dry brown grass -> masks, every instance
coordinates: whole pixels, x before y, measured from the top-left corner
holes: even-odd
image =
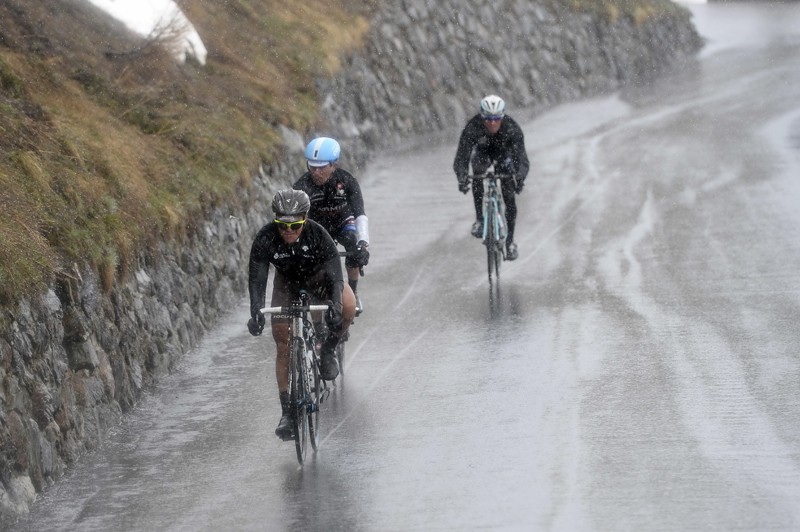
[[[117,23],[100,18],[90,6],[78,0],[52,2],[2,1],[0,10],[0,299],[7,300],[37,292],[76,262],[92,264],[107,290],[125,273],[134,256],[158,239],[181,239],[212,206],[231,201],[235,188],[249,186],[251,173],[260,160],[273,158],[280,150],[279,124],[308,132],[319,120],[315,78],[336,73],[342,54],[358,46],[368,28],[367,17],[374,4],[354,0],[290,2],[271,0],[184,0],[179,2],[200,33],[209,52],[207,65],[177,65],[159,43],[141,41],[126,34]]]
[[[665,13],[669,13],[681,8],[671,0],[566,0],[573,9],[595,13],[599,13],[612,22],[616,22],[618,18],[623,16],[629,17],[637,26],[652,18]]]

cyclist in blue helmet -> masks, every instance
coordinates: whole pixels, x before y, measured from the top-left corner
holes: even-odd
[[[510,174],[515,176],[514,187],[502,185],[502,194],[506,209],[506,216],[508,228],[506,259],[515,260],[518,256],[518,249],[514,239],[515,223],[517,211],[515,195],[522,191],[530,167],[525,147],[523,132],[517,122],[505,114],[505,101],[497,95],[488,95],[480,101],[480,112],[469,120],[461,134],[453,166],[458,182],[458,189],[466,194],[469,189],[469,184],[466,180],[470,163],[474,174],[482,174],[494,164],[495,173]],[[484,189],[482,181],[473,181],[472,186],[476,219],[471,230],[473,236],[481,238],[483,233],[482,218],[482,205]]]
[[[335,350],[340,340],[346,336],[347,330],[355,315],[355,299],[349,287],[344,282],[338,250],[332,238],[324,228],[306,217],[311,204],[307,195],[301,191],[290,189],[276,192],[272,203],[275,219],[260,229],[252,244],[248,267],[249,278],[248,282],[251,318],[247,323],[249,332],[256,337],[262,333],[266,320],[260,309],[265,308],[266,289],[271,265],[275,269],[271,302],[271,306],[286,306],[304,290],[321,300],[331,302],[325,318],[331,333],[323,340],[320,357],[320,371],[322,379],[331,380],[338,376],[339,370]],[[286,441],[293,438],[288,388],[289,368],[289,317],[273,313],[271,320],[272,335],[276,345],[276,377],[282,410],[282,415],[275,434]]]
[[[310,141],[305,150],[305,157],[307,161],[307,170],[292,187],[301,190],[309,196],[311,204],[309,218],[321,224],[337,242],[343,245],[347,253],[345,264],[349,286],[355,294],[357,315],[361,313],[363,307],[358,292],[359,274],[369,261],[369,242],[368,219],[365,212],[363,197],[359,183],[351,173],[337,166],[341,151],[339,143],[333,138],[319,137]]]

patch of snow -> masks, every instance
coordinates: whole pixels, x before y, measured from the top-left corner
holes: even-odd
[[[197,31],[178,6],[171,0],[87,0],[92,4],[121,22],[132,31],[146,38],[162,39],[167,42],[172,44],[172,51],[179,63],[184,63],[188,58],[193,57],[203,66],[206,61],[207,51]]]

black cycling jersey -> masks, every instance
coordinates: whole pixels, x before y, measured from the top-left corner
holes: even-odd
[[[336,237],[344,226],[360,216],[365,215],[363,196],[358,181],[348,172],[340,168],[336,168],[327,182],[320,186],[314,183],[310,172],[306,172],[292,187],[295,189],[304,191],[309,197],[311,205],[308,217],[319,223],[332,235]]]
[[[529,161],[525,149],[523,132],[517,122],[507,115],[503,119],[497,134],[490,135],[484,124],[484,118],[478,114],[468,121],[461,134],[453,166],[456,175],[467,175],[473,149],[478,153],[494,161],[501,161],[510,156],[514,173],[522,180],[526,179],[529,169]]]
[[[327,289],[334,303],[342,304],[342,291],[344,284],[340,259],[336,245],[326,230],[312,220],[308,219],[297,241],[291,244],[285,243],[278,231],[276,224],[272,222],[264,226],[257,234],[252,245],[249,261],[249,288],[251,315],[265,306],[266,289],[271,263],[288,284],[303,288],[308,288],[307,283],[320,273],[324,274]]]

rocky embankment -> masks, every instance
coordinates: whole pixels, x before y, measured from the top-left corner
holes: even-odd
[[[189,242],[163,242],[157,253],[143,254],[129,275],[106,294],[95,272],[77,264],[38,299],[3,309],[0,315],[0,526],[27,512],[37,493],[54,482],[85,453],[99,446],[106,432],[138,400],[145,389],[173,366],[246,292],[246,262],[252,236],[269,216],[269,199],[274,190],[286,185],[301,166],[302,135],[285,130],[286,157],[255,173],[253,189],[241,193],[256,196],[256,202],[231,201],[231,205],[255,204],[251,211],[217,209],[209,220],[202,222]],[[375,149],[460,125],[475,111],[478,99],[490,91],[502,95],[512,108],[543,109],[556,103],[613,90],[626,83],[647,79],[698,50],[701,44],[685,11],[636,20],[578,13],[568,9],[569,2],[550,0],[495,2],[406,0],[381,8],[364,51],[349,59],[338,78],[320,82],[330,132],[341,138],[349,153],[361,162]]]

